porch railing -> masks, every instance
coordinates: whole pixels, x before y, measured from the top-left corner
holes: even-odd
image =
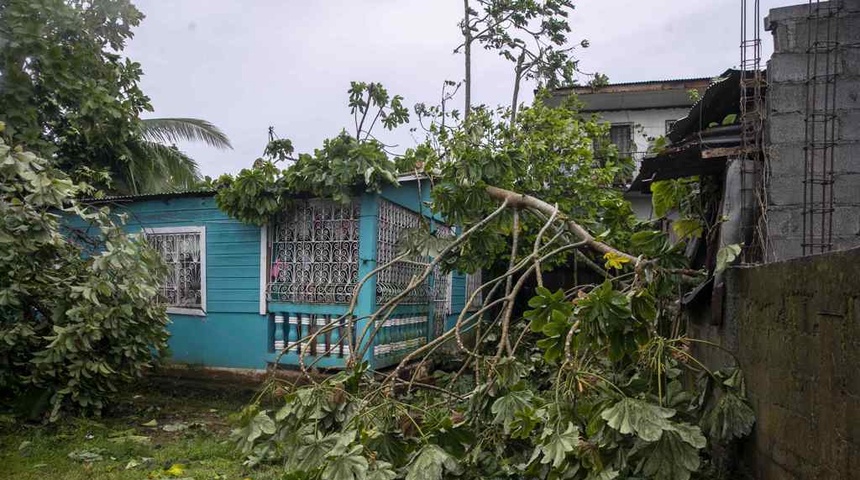
[[[274,332],[273,347],[275,352],[280,352],[289,346],[289,353],[300,354],[302,349],[306,349],[306,355],[313,357],[332,357],[342,359],[350,358],[350,343],[347,339],[346,319],[342,315],[330,314],[315,314],[295,312],[278,312],[273,314]],[[314,341],[309,341],[313,334],[322,330],[332,322],[338,322],[335,326],[317,335]]]
[[[376,324],[381,325],[377,334],[373,351],[376,361],[381,364],[389,364],[400,360],[412,351],[426,343],[428,332],[428,314],[402,314]]]

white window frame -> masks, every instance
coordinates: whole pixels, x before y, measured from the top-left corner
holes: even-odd
[[[201,308],[191,308],[167,306],[167,313],[195,316],[206,316],[207,312],[207,265],[206,242],[206,226],[179,226],[175,227],[166,227],[144,228],[142,230],[145,236],[152,234],[199,234],[200,240],[201,296]]]
[[[259,286],[260,290],[259,295],[259,315],[268,315],[267,302],[268,276],[268,254],[269,250],[268,239],[268,224],[260,226],[260,258],[259,273],[260,277],[259,282]]]

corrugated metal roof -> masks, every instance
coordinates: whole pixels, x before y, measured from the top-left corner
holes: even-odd
[[[218,192],[212,189],[200,189],[193,190],[170,192],[148,193],[144,194],[112,195],[100,198],[90,197],[81,199],[82,202],[91,203],[126,201],[137,201],[178,198],[187,197],[196,197],[213,196]],[[423,174],[419,176],[412,174],[401,175],[397,178],[398,182],[404,183],[426,178]]]
[[[667,136],[671,143],[668,148],[655,156],[647,157],[643,160],[639,173],[630,188],[632,190],[648,192],[651,181],[695,175],[715,174],[721,172],[725,165],[725,159],[720,157],[704,158],[703,152],[710,149],[736,147],[741,144],[740,124],[722,125],[722,121],[727,115],[740,113],[740,70],[729,69],[708,86],[706,90],[690,109],[688,114],[675,122]],[[715,122],[719,126],[707,128]]]
[[[599,90],[603,88],[614,87],[641,86],[674,83],[683,83],[711,81],[713,77],[691,77],[687,78],[663,79],[628,82],[610,83],[596,88],[586,85],[577,85],[563,86],[556,89],[553,91],[566,91],[580,89]]]
[[[712,80],[711,77],[668,80],[651,80],[647,81],[611,84],[594,88],[587,86],[575,86],[554,90],[546,103],[551,106],[559,106],[565,98],[575,94],[581,105],[579,111],[583,113],[598,113],[614,111],[623,111],[677,108],[687,109],[695,103],[688,93],[691,88],[703,93]]]
[[[666,136],[673,143],[679,142],[691,134],[703,130],[712,122],[721,122],[726,115],[739,112],[740,86],[740,70],[728,69],[719,77],[712,82],[696,102],[692,105],[688,114],[674,123],[670,131]]]
[[[211,196],[215,195],[216,191],[209,189],[201,189],[199,190],[190,190],[186,191],[150,193],[144,194],[115,195],[98,198],[92,197],[81,199],[82,202],[93,203],[125,201],[135,201],[161,199],[179,198],[186,197],[196,197]]]

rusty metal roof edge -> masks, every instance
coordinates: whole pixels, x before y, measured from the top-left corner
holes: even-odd
[[[568,91],[576,89],[593,89],[598,91],[602,88],[647,85],[651,85],[665,83],[681,83],[701,81],[713,81],[714,77],[691,77],[687,78],[664,79],[627,82],[611,83],[597,87],[592,87],[588,85],[571,85],[558,87],[552,90],[553,93],[558,92]]]
[[[713,89],[731,79],[733,75],[741,75],[741,71],[733,68],[729,68],[718,77],[712,79],[712,81],[705,90],[690,108],[687,115],[677,120],[670,131],[670,132],[665,136],[671,140],[675,132],[677,127],[681,127],[685,123],[690,121],[693,114],[698,113],[697,110],[702,108],[703,103],[710,94],[713,94]]]
[[[89,197],[80,199],[81,202],[90,203],[115,202],[118,201],[137,201],[191,197],[196,197],[213,196],[218,192],[210,189],[201,189],[197,190],[151,193],[120,195],[112,195],[99,198],[93,197]]]
[[[198,189],[196,190],[136,194],[118,195],[111,195],[99,198],[95,197],[86,197],[78,200],[86,203],[97,203],[123,201],[140,201],[177,198],[190,197],[200,197],[213,196],[218,192],[213,189]],[[398,182],[405,183],[427,179],[425,175],[404,174],[397,177]]]

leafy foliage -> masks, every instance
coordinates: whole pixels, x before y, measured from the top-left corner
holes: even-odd
[[[675,415],[674,411],[636,399],[625,398],[602,412],[601,416],[611,428],[618,430],[621,434],[634,434],[646,441],[653,442],[660,439],[664,430],[671,429],[671,423],[667,420]]]
[[[720,248],[717,254],[715,271],[720,272],[726,269],[741,253],[741,246],[738,244],[729,244],[731,245],[726,245]]]
[[[278,385],[286,393],[283,406],[273,417],[252,404],[234,435],[252,463],[280,461],[291,478],[498,478],[567,478],[576,479],[650,477],[685,480],[700,467],[706,443],[701,427],[706,412],[733,434],[712,437],[720,443],[744,434],[746,424],[712,407],[715,382],[740,395],[739,387],[727,385],[718,372],[706,371],[691,357],[676,303],[682,282],[675,268],[687,266],[682,243],[672,243],[665,234],[637,224],[615,183],[625,172],[626,160],[616,158],[611,148],[598,161],[593,148],[606,127],[580,116],[574,108],[548,108],[539,100],[509,124],[505,112],[478,108],[456,128],[457,118],[442,108],[418,107],[428,140],[394,161],[358,126],[356,136],[343,133],[310,155],[292,158],[291,143],[283,141],[269,149],[270,158],[234,177],[222,177],[218,201],[232,216],[254,223],[264,223],[297,193],[344,200],[359,191],[376,191],[404,171],[420,172],[433,184],[432,208],[466,232],[456,245],[420,231],[405,235],[405,248],[434,252],[446,268],[471,270],[509,264],[510,285],[484,300],[502,302],[501,311],[478,322],[484,334],[471,346],[462,345],[461,373],[440,372],[418,382],[398,383],[399,369],[381,380],[360,361],[345,371],[309,385]],[[598,232],[597,241],[622,245],[641,257],[610,249],[603,253],[581,252],[604,274],[602,282],[553,291],[540,286],[527,296],[529,309],[517,316],[502,295],[515,298],[522,280],[539,268],[563,263],[563,250],[526,272],[533,250],[583,245],[566,227],[571,221]],[[499,199],[487,194],[491,187],[538,196],[558,211],[530,210],[497,213]],[[352,93],[357,119],[363,118],[369,101],[358,103]],[[703,379],[687,388],[681,379],[684,375]],[[275,164],[284,159],[295,162],[282,171]],[[499,326],[511,311],[508,332]]]
[[[43,159],[20,149],[13,149],[0,140],[0,265],[4,274],[0,280],[0,386],[5,394],[18,396],[23,406],[35,412],[51,403],[55,416],[63,406],[76,406],[99,412],[108,397],[153,364],[159,351],[166,348],[166,313],[156,300],[157,285],[165,271],[159,256],[141,240],[127,237],[105,209],[94,211],[82,207],[71,199],[89,187],[73,182]],[[64,232],[59,219],[61,211],[93,226],[100,241],[95,245],[93,235],[82,235],[73,241],[73,232]]]
[[[394,101],[372,84],[353,83],[349,103],[356,120],[355,134],[341,133],[312,154],[294,157],[290,141],[271,138],[266,151],[269,160],[220,182],[219,206],[245,222],[265,223],[296,195],[314,195],[343,200],[362,191],[377,191],[406,172],[422,175],[432,185],[430,209],[461,229],[456,240],[435,238],[428,228],[404,235],[402,248],[429,254],[447,270],[496,272],[485,277],[483,314],[471,314],[473,342],[461,338],[469,311],[461,312],[456,327],[406,357],[393,372],[375,372],[357,356],[344,372],[300,385],[272,381],[271,388],[283,394],[283,406],[272,416],[253,403],[244,413],[234,436],[252,464],[275,462],[283,465],[288,478],[328,478],[485,479],[526,478],[567,479],[660,478],[685,480],[702,465],[707,444],[702,427],[710,434],[724,427],[727,434],[711,435],[712,442],[730,441],[748,431],[743,418],[729,418],[714,394],[732,392],[743,403],[742,387],[728,373],[704,369],[692,355],[677,297],[685,290],[683,244],[636,221],[618,186],[629,174],[632,164],[606,142],[607,126],[580,114],[574,101],[556,109],[546,106],[544,93],[516,115],[513,109],[470,108],[467,89],[467,116],[446,107],[458,85],[447,81],[440,106],[417,105],[415,111],[427,139],[393,160],[365,127],[373,117],[405,120]],[[531,15],[535,8],[564,9],[568,2],[486,2],[486,19],[466,4],[465,31],[472,32],[470,16],[500,30],[487,33],[487,45],[516,59],[514,32],[540,17]],[[525,282],[540,272],[567,263],[569,253],[586,262],[599,279],[565,289],[525,288]],[[699,183],[670,183],[660,194],[663,214],[688,205],[691,221],[705,209],[690,200]],[[446,340],[455,341],[459,356],[454,373],[440,370],[422,374]],[[366,320],[371,326],[392,312],[384,305]],[[466,35],[465,49],[483,34],[480,29]],[[525,313],[517,307],[518,296],[529,303]],[[413,361],[418,363],[410,378],[404,366]],[[294,163],[282,171],[275,165],[283,160]]]
[[[378,192],[386,185],[397,185],[395,162],[390,159],[382,143],[371,137],[371,129],[380,118],[385,128],[391,129],[409,120],[400,96],[390,97],[382,84],[353,82],[349,92],[349,104],[356,121],[355,137],[344,131],[334,138],[325,140],[321,149],[317,149],[311,154],[304,153],[293,159],[293,145],[289,140],[271,138],[265,152],[268,160],[258,159],[252,169],[244,169],[235,176],[223,174],[214,184],[218,190],[216,202],[223,211],[246,223],[262,225],[281,212],[284,205],[295,195],[308,195],[327,198],[343,203],[363,191]],[[284,160],[293,160],[293,164],[282,170],[277,167],[277,163]]]
[[[97,0],[89,2],[57,0],[10,0],[0,5],[0,75],[4,81],[0,92],[0,119],[9,125],[9,134],[14,144],[21,144],[44,158],[55,159],[58,167],[77,179],[85,179],[91,171],[107,173],[99,176],[101,188],[128,193],[186,188],[198,181],[199,175],[196,163],[172,144],[179,140],[201,140],[219,148],[230,147],[225,135],[205,121],[181,118],[140,120],[140,114],[152,110],[149,99],[138,86],[142,73],[141,66],[121,54],[135,27],[143,20],[143,14],[128,0]]]

